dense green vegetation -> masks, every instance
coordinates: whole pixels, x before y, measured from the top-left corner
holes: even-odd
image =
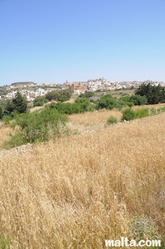
[[[83,93],[85,94],[81,94],[80,93],[79,98],[90,98],[94,96],[95,95],[94,92],[89,91],[87,92]]]
[[[35,98],[33,102],[33,103],[34,108],[36,106],[42,106],[49,101],[43,96],[39,96]]]
[[[72,95],[72,91],[70,89],[67,89],[63,90],[54,90],[46,94],[45,97],[48,101],[54,100],[57,101],[64,102],[70,99]]]
[[[94,104],[91,103],[88,99],[84,98],[79,98],[74,102],[76,103],[52,103],[46,108],[55,109],[61,113],[65,114],[82,113],[87,111],[91,111],[95,110],[95,108]]]
[[[1,119],[6,116],[11,116],[11,118],[14,114],[15,113],[23,113],[27,111],[27,101],[25,97],[23,96],[18,92],[17,91],[15,98],[11,99],[13,100],[3,101],[3,99],[0,103],[0,119]]]
[[[152,104],[165,103],[165,87],[161,87],[160,85],[156,86],[154,86],[149,83],[150,84],[144,84],[140,85],[138,89],[135,92],[136,95],[145,96],[146,96],[147,102],[148,104]]]
[[[146,96],[134,95],[130,95],[132,96],[125,96],[121,97],[121,100],[125,102],[125,104],[129,106],[130,107],[134,105],[143,105],[147,104],[147,100]]]
[[[122,120],[124,120],[129,121],[134,119],[146,117],[150,115],[149,110],[148,108],[143,108],[136,110],[132,110],[131,108],[127,108],[129,109],[125,109],[123,112],[123,115]]]
[[[96,102],[96,109],[101,109],[105,108],[106,109],[110,109],[110,110],[114,108],[121,108],[125,106],[129,106],[130,107],[136,105],[143,105],[147,104],[147,100],[145,96],[136,95],[126,96],[122,96],[122,97],[118,99],[114,97],[111,95],[108,94],[106,95],[101,96],[99,100],[97,101]]]
[[[110,94],[101,96],[101,98],[97,101],[96,102],[96,109],[101,109],[105,108],[106,109],[110,109],[110,110],[114,108],[120,108],[124,106],[125,104],[125,102],[120,99],[118,99],[114,97],[111,96],[113,95],[108,95]]]
[[[67,116],[61,114],[55,110],[51,109],[45,109],[40,112],[30,113],[16,114],[15,117],[15,125],[19,126],[20,130],[17,130],[16,134],[11,137],[10,141],[6,143],[6,147],[9,148],[29,143],[40,142],[46,141],[51,138],[54,138],[60,135],[62,131],[66,131],[65,127],[65,123],[68,121]]]

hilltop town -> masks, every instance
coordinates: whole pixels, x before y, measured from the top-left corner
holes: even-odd
[[[79,95],[88,91],[93,91],[91,92],[100,91],[107,91],[125,89],[129,89],[138,88],[140,84],[145,83],[150,83],[153,85],[158,85],[165,86],[165,82],[152,81],[148,81],[150,80],[144,82],[140,81],[120,81],[122,82],[114,81],[110,81],[104,78],[101,78],[97,79],[90,79],[86,81],[82,81],[70,82],[67,81],[63,83],[45,83],[23,82],[16,82],[9,85],[7,85],[0,87],[0,99],[4,99],[6,100],[14,98],[18,90],[24,97],[25,95],[28,101],[33,101],[36,97],[45,95],[49,92],[56,89],[58,90],[61,89],[70,89],[73,91],[74,95]]]
[[[45,83],[23,82],[16,82],[9,85],[7,85],[0,87],[0,99],[13,99],[18,91],[24,96],[26,96],[28,102],[33,101],[36,97],[45,95],[49,92],[56,89],[58,90],[61,89],[61,90],[66,89],[70,89],[72,90],[74,95],[79,95],[88,91],[93,91],[91,92],[100,91],[107,91],[125,89],[129,89],[138,88],[140,84],[145,83],[151,83],[152,85],[156,85],[160,84],[161,86],[165,86],[165,82],[152,81],[148,81],[150,80],[144,82],[140,81],[120,81],[122,82],[114,81],[110,81],[103,78],[98,78],[100,79],[90,79],[87,81],[83,81],[69,82],[67,81],[63,83]]]

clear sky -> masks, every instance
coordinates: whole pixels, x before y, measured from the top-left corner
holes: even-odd
[[[0,0],[0,85],[8,84],[18,81],[51,82],[58,82],[87,80],[93,78],[104,77],[112,81],[129,80],[152,80],[165,81],[165,0]]]

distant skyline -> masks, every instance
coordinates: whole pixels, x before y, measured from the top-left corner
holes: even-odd
[[[0,86],[22,81],[31,81],[41,83],[47,83],[71,81],[80,81],[103,77],[111,81],[131,81],[135,80],[142,81],[148,80],[165,81],[165,34],[164,30],[165,24],[165,0],[78,0],[46,0],[24,0],[0,0]]]

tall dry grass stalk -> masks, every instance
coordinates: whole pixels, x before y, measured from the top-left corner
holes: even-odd
[[[11,134],[12,134],[12,130],[10,126],[8,125],[6,125],[1,122],[0,123],[0,150],[4,142],[8,140],[9,139]]]
[[[165,127],[165,114],[145,118],[131,122],[119,124],[85,135],[70,136],[46,143],[34,146],[33,151],[22,154],[6,154],[0,157],[0,234],[8,235],[11,239],[11,248],[50,249],[56,248],[61,249],[71,248],[82,249],[105,248],[104,239],[118,239],[122,236],[132,237],[131,222],[137,217],[150,217],[158,229],[158,233],[162,235],[165,233]],[[100,116],[95,122],[100,122]]]
[[[76,129],[81,132],[88,131],[92,131],[99,130],[105,128],[107,121],[107,119],[111,116],[115,117],[119,121],[122,117],[122,113],[120,110],[116,109],[113,110],[102,110],[91,112],[87,112],[80,114],[74,114],[69,116],[70,124],[71,128]]]

